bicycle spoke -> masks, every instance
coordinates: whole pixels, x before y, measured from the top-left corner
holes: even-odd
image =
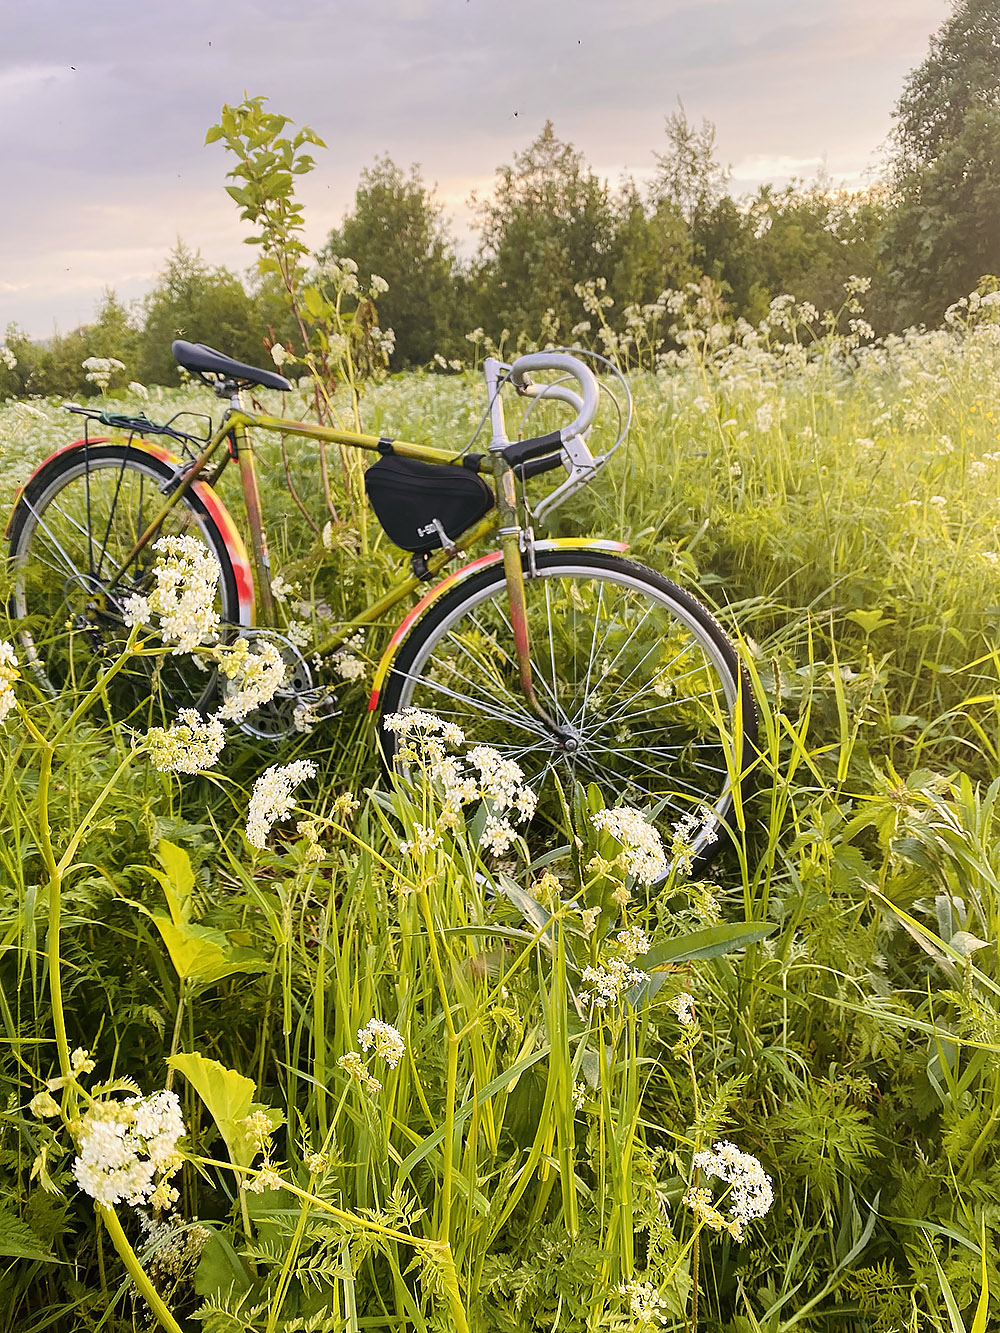
[[[404,675],[404,679],[419,683],[421,689],[467,704],[478,714],[483,710],[483,700],[451,688],[437,681],[416,675]],[[493,704],[491,712],[491,717],[540,735],[546,735],[542,722],[531,714],[516,714],[497,709]],[[427,705],[421,701],[418,707]],[[451,716],[461,716],[453,712]]]

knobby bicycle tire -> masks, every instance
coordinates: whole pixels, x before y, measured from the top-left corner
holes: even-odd
[[[164,502],[164,489],[174,476],[172,467],[154,456],[124,445],[105,443],[57,454],[31,478],[20,497],[11,521],[9,543],[12,580],[11,612],[20,623],[17,633],[25,660],[40,688],[51,696],[90,685],[117,656],[129,633],[117,608],[128,594],[147,591],[157,556],[151,547],[158,536],[189,535],[202,539],[220,567],[216,605],[223,623],[239,623],[237,579],[224,537],[198,494],[191,490],[178,501],[112,595],[108,596],[109,575],[126,556]],[[215,672],[193,657],[168,653],[132,660],[108,685],[108,704],[115,719],[146,724],[173,718],[181,707],[205,708],[216,690]]]
[[[756,709],[735,649],[713,615],[686,591],[657,573],[631,561],[599,551],[538,552],[534,571],[524,564],[535,688],[545,709],[578,737],[575,753],[563,749],[528,708],[520,689],[502,567],[492,566],[463,582],[431,607],[400,648],[383,695],[382,716],[409,707],[420,707],[460,726],[470,742],[490,744],[519,763],[543,802],[546,775],[600,785],[608,804],[626,803],[657,811],[660,828],[676,827],[686,816],[691,863],[706,861],[714,852],[719,829],[731,813],[734,792],[756,752]],[[393,737],[382,728],[383,746],[391,761]]]

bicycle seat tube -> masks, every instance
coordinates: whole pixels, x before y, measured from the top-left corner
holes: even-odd
[[[507,367],[495,358],[488,357],[483,367],[488,389],[492,430],[489,448],[495,481],[500,522],[498,531],[508,595],[510,617],[521,688],[530,709],[554,736],[565,739],[568,746],[572,740],[539,701],[533,684],[530,651],[530,639],[521,553],[522,529],[519,518],[514,472],[503,456],[502,451],[510,442],[506,432],[501,392]]]
[[[252,447],[246,428],[241,418],[244,409],[239,391],[233,393],[230,403],[230,411],[235,420],[228,434],[232,453],[238,464],[255,569],[260,623],[271,628],[276,624],[275,603],[271,587],[270,564],[260,493]]]

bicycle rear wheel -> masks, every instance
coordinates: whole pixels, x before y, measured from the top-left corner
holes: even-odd
[[[117,444],[99,444],[57,455],[31,478],[19,499],[11,522],[9,550],[13,583],[10,609],[20,623],[16,634],[38,686],[51,695],[89,686],[119,653],[129,635],[120,610],[126,596],[147,591],[157,556],[150,540],[113,588],[109,581],[164,503],[165,487],[175,475],[168,464],[143,451]],[[215,692],[216,678],[196,657],[163,653],[151,658],[134,658],[109,683],[108,702],[115,719],[145,725],[173,718],[180,707],[205,708]],[[189,535],[203,541],[220,567],[216,606],[223,623],[239,623],[237,578],[222,534],[197,494],[190,491],[169,510],[153,540],[170,535]]]
[[[524,566],[534,682],[539,699],[570,740],[558,740],[528,708],[520,689],[503,571],[494,565],[469,579],[433,605],[401,647],[384,691],[382,714],[418,706],[460,726],[470,741],[491,745],[520,764],[544,808],[551,777],[599,784],[608,802],[658,808],[660,828],[687,821],[692,861],[707,860],[732,806],[734,789],[755,752],[756,712],[734,648],[712,614],[684,590],[649,569],[601,551],[538,552],[535,573]],[[383,746],[391,751],[394,738],[383,730]]]

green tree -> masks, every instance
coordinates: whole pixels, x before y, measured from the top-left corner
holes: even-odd
[[[1000,39],[1000,7],[995,0],[956,0],[952,14],[932,39],[928,56],[910,75],[895,110],[893,180],[898,200],[885,235],[884,258],[888,286],[895,292],[894,315],[897,323],[936,322],[945,306],[974,288],[981,275],[1000,272]]]
[[[249,294],[238,276],[224,267],[210,267],[179,239],[145,304],[145,320],[137,369],[138,377],[147,383],[176,384],[178,371],[170,349],[175,338],[207,343],[238,359],[254,365],[270,364],[263,338],[286,318],[286,305],[276,292],[258,284],[257,291]]]
[[[617,263],[610,277],[609,288],[619,311],[628,303],[652,303],[665,288],[678,288],[700,276],[694,260],[690,228],[676,204],[667,198],[653,199],[648,208],[644,205],[634,184],[627,181],[619,195],[616,243]]]
[[[556,313],[562,327],[568,328],[579,318],[580,306],[573,289],[577,282],[612,273],[619,257],[616,202],[608,185],[585,166],[581,155],[573,146],[558,139],[550,120],[529,147],[516,155],[512,164],[499,167],[492,197],[477,202],[481,234],[479,269],[481,303],[479,322],[496,337],[503,328],[536,336],[550,308]]]
[[[366,288],[377,274],[389,284],[379,301],[379,314],[382,325],[395,331],[395,348],[391,362],[393,368],[429,362],[435,353],[452,353],[466,328],[460,328],[456,308],[456,263],[441,204],[423,181],[417,164],[406,175],[386,154],[362,172],[353,209],[329,235],[324,255],[353,258],[358,264],[360,284]]]
[[[651,198],[656,205],[668,202],[691,227],[728,195],[729,170],[716,160],[715,125],[705,119],[699,128],[695,128],[688,120],[682,104],[677,108],[665,121],[666,151],[653,154],[658,168],[651,187]]]

